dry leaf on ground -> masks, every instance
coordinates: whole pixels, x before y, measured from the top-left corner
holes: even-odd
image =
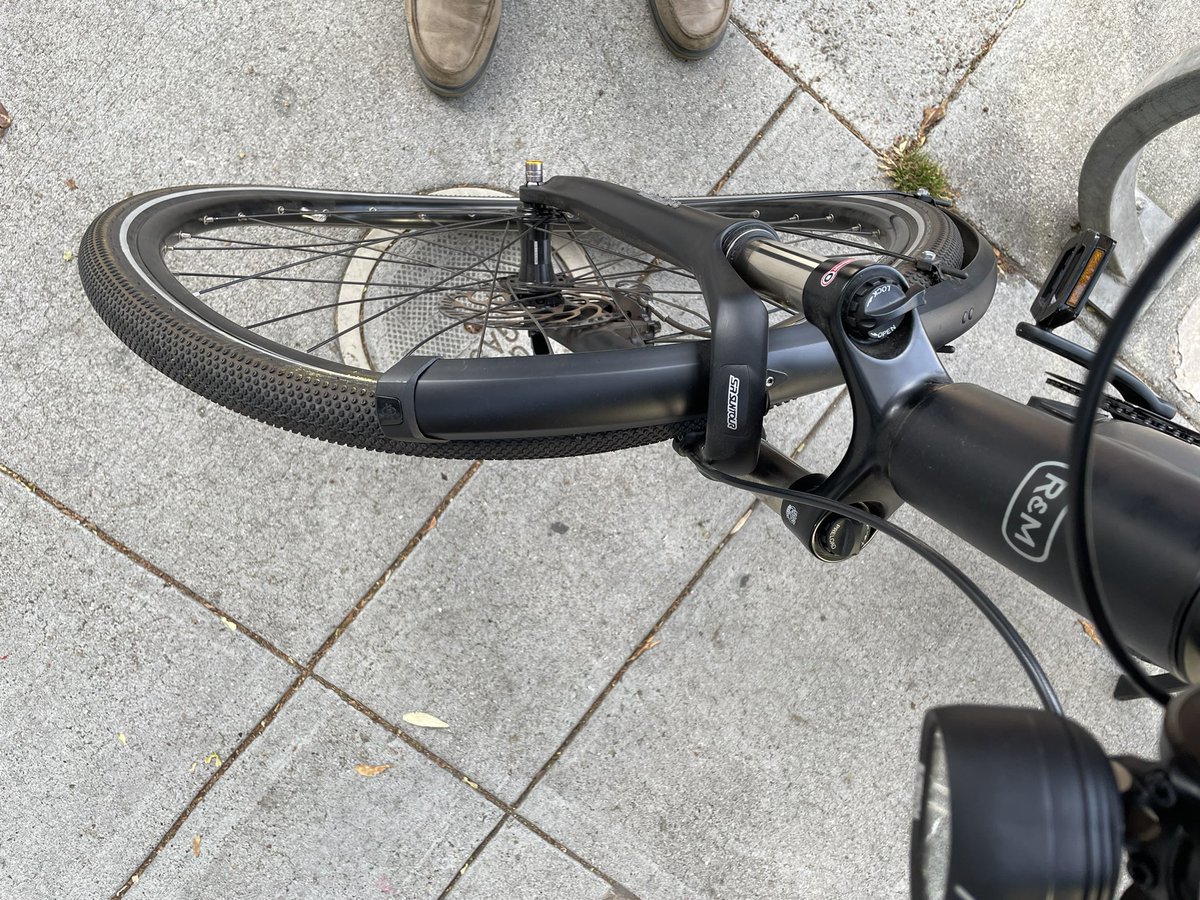
[[[632,662],[637,660],[643,654],[647,651],[659,645],[661,642],[656,636],[650,636],[637,648],[631,656],[629,661]]]
[[[932,127],[938,123],[945,117],[947,110],[947,103],[943,102],[936,105],[923,108],[922,120],[918,129],[918,134],[924,136]]]
[[[750,506],[735,523],[728,534],[733,535],[738,533],[744,526],[753,512],[754,506]]]
[[[1087,636],[1099,647],[1103,648],[1103,644],[1093,624],[1087,620],[1081,619],[1076,620]]]
[[[192,850],[194,858],[199,858],[201,849],[201,835],[194,835],[192,842]]]
[[[360,775],[364,777],[374,777],[386,771],[391,768],[393,764],[389,763],[374,765],[362,763],[354,765],[354,770]]]
[[[403,715],[403,721],[414,726],[424,728],[449,728],[448,724],[435,716],[424,712],[411,712]]]

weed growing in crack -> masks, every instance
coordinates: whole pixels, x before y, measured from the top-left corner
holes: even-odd
[[[899,190],[910,192],[924,188],[933,196],[945,199],[952,199],[955,193],[943,168],[923,148],[923,141],[906,138],[901,138],[885,153],[879,167]]]

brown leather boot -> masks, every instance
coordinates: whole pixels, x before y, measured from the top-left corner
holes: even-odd
[[[450,97],[462,96],[474,87],[491,57],[501,16],[501,0],[404,0],[412,56],[425,83],[439,95]]]
[[[712,53],[723,38],[730,13],[731,0],[650,0],[650,6],[661,37],[666,45],[675,55],[684,59],[700,59]]]

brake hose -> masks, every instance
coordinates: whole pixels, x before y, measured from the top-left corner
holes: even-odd
[[[758,494],[771,496],[843,515],[891,537],[920,556],[943,574],[969,598],[1001,636],[1024,670],[1042,704],[1047,710],[1060,716],[1065,715],[1061,703],[1046,673],[1036,656],[998,606],[961,570],[942,554],[906,530],[887,520],[850,505],[814,494],[761,484],[725,474],[707,465],[696,454],[690,454],[692,461],[709,479]]]

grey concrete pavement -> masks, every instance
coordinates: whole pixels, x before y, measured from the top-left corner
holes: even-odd
[[[619,900],[623,895],[603,880],[521,826],[510,821],[465,872],[454,894],[460,898],[484,898],[503,897],[515,900],[536,900],[543,897],[570,897],[579,900]]]
[[[1099,42],[1046,0],[903,8],[880,4],[734,3],[738,23],[712,59],[683,65],[661,46],[644,3],[508,5],[494,62],[477,92],[451,103],[428,94],[409,63],[401,11],[352,0],[273,7],[160,0],[145,4],[7,6],[0,14],[0,99],[15,119],[0,141],[0,321],[13,349],[0,364],[0,600],[0,699],[6,755],[0,802],[0,896],[34,897],[716,897],[905,896],[907,816],[918,726],[927,706],[961,700],[1030,704],[1033,696],[999,641],[959,595],[916,558],[881,540],[847,566],[817,566],[763,507],[695,476],[665,445],[557,462],[469,464],[385,457],[321,444],[242,419],[180,388],[139,361],[104,328],[83,296],[70,254],[91,217],[129,193],[172,184],[239,181],[407,191],[467,182],[513,188],[525,155],[543,156],[551,173],[592,174],[668,194],[883,187],[876,155],[967,79],[928,140],[962,194],[959,206],[1021,265],[1038,274],[1070,227],[1075,174],[1089,138],[1148,68],[1200,34],[1175,4],[1141,5]],[[1025,630],[1075,715],[1114,751],[1149,751],[1158,725],[1149,704],[1112,704],[1113,667],[1068,612],[909,510],[898,518],[969,569]],[[1034,290],[1019,275],[1005,279],[990,313],[946,361],[952,373],[1024,400],[1056,364],[1011,336]],[[1200,397],[1195,257],[1143,322],[1126,358],[1160,385]],[[814,468],[829,469],[845,445],[849,416],[831,392],[773,412],[768,433]],[[1143,189],[1176,214],[1197,187],[1189,131],[1146,154]],[[409,712],[435,713],[450,727],[430,730],[403,721]]]
[[[1013,18],[947,110],[946,119],[931,132],[927,146],[947,168],[961,194],[960,207],[988,227],[989,235],[1021,264],[1040,277],[1049,267],[1078,218],[1074,195],[1081,165],[1093,138],[1148,74],[1165,64],[1186,47],[1200,42],[1200,27],[1185,7],[1168,2],[1114,7],[1104,19],[1086,15],[1092,7],[1083,2],[1062,4],[1028,3]],[[1165,206],[1177,209],[1200,192],[1194,169],[1184,169],[1195,152],[1185,130],[1163,134],[1147,161],[1148,185],[1161,185]],[[1158,156],[1172,161],[1169,168],[1148,165]],[[1114,46],[1118,35],[1137,33],[1137,38]]]
[[[387,896],[410,897],[435,895],[449,881],[470,851],[500,819],[500,811],[451,775],[428,762],[324,688],[309,681],[231,774],[221,781],[138,883],[136,896],[258,898],[276,896],[318,896],[333,890],[347,897]]]
[[[424,743],[506,799],[515,801],[588,707],[748,506],[748,499],[695,477],[686,461],[656,445],[622,453],[568,460],[487,464],[439,520],[437,528],[343,636],[317,670],[395,723],[415,709],[434,713],[453,727],[426,733]],[[772,428],[782,446],[796,446],[823,412],[828,400],[815,398],[792,404],[806,421],[799,429]]]
[[[723,192],[731,194],[795,190],[861,189],[880,189],[888,186],[878,168],[878,158],[846,128],[830,129],[828,111],[806,93],[800,91],[722,188]]]
[[[6,536],[1,591],[5,621],[0,642],[0,715],[5,776],[0,779],[0,897],[88,897],[117,888],[236,745],[271,708],[292,677],[290,667],[233,629],[8,478],[0,478],[0,532]]]
[[[780,3],[769,0],[749,0],[734,7],[747,32],[763,43],[777,59],[829,102],[877,149],[888,148],[896,138],[911,135],[927,109],[940,103],[1019,5],[1011,0],[975,0],[967,5],[940,0],[919,4],[887,4],[864,0],[848,2]]]
[[[929,137],[928,148],[944,163],[961,194],[960,207],[984,227],[990,238],[1036,278],[1045,277],[1061,245],[1078,225],[1075,189],[1081,165],[1095,135],[1147,77],[1188,47],[1200,43],[1200,25],[1187,7],[1168,2],[1115,6],[1098,18],[1086,2],[1029,3],[1014,16]],[[1196,421],[1200,416],[1194,373],[1200,348],[1193,331],[1178,330],[1197,300],[1194,263],[1176,276],[1157,298],[1126,351],[1126,360]],[[1149,145],[1139,169],[1139,185],[1158,206],[1176,215],[1200,197],[1196,144],[1198,122],[1194,120],[1171,129]]]

